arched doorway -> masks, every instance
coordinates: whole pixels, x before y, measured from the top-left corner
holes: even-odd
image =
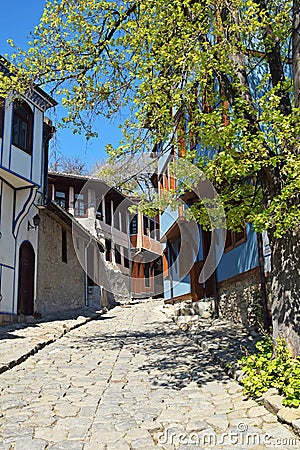
[[[24,242],[21,246],[19,252],[19,273],[18,296],[18,314],[29,315],[33,315],[34,307],[34,284],[35,262],[35,254],[32,245],[28,242]]]

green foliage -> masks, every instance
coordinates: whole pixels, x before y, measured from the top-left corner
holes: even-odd
[[[121,154],[151,151],[155,145],[164,143],[162,153],[167,152],[172,145],[175,155],[183,146],[194,149],[197,143],[199,156],[193,160],[193,164],[203,170],[221,195],[229,228],[240,228],[245,221],[253,223],[256,230],[267,229],[279,238],[299,225],[300,158],[299,153],[300,116],[298,75],[300,62],[298,57],[299,39],[296,29],[299,13],[290,0],[272,0],[265,2],[254,0],[216,1],[174,0],[119,0],[47,0],[41,21],[32,33],[29,51],[17,49],[12,61],[17,67],[13,77],[0,77],[0,95],[7,93],[15,86],[17,90],[25,89],[33,82],[43,87],[50,86],[52,95],[57,95],[66,109],[65,125],[71,125],[75,131],[84,131],[88,138],[95,135],[90,122],[98,115],[111,117],[122,109],[126,112],[123,126],[124,140],[118,149],[110,148],[110,155],[119,158]],[[208,222],[202,202],[194,207],[193,215],[207,227]]]
[[[277,355],[273,358],[273,347],[271,339],[266,339],[258,342],[256,345],[258,353],[245,356],[239,361],[239,364],[246,375],[242,380],[245,392],[255,398],[259,397],[270,388],[274,388],[278,389],[279,393],[285,397],[283,403],[284,405],[294,407],[300,406],[300,358],[292,358],[290,353],[283,338],[278,338],[275,349]]]

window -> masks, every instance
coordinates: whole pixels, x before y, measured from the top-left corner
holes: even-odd
[[[150,219],[150,233],[152,238],[154,236],[153,232],[155,228],[155,224],[153,220]]]
[[[74,211],[75,217],[86,217],[87,215],[87,202],[84,194],[75,194],[75,200]]]
[[[116,244],[115,245],[115,261],[117,264],[121,264],[121,260],[120,245]]]
[[[105,223],[109,225],[113,224],[112,223],[111,204],[111,201],[105,199]]]
[[[227,252],[240,245],[245,242],[246,242],[247,238],[246,233],[246,228],[242,229],[244,230],[238,231],[233,231],[227,230],[226,236],[225,247],[224,251]]]
[[[138,218],[137,215],[135,215],[130,217],[130,235],[136,235],[137,233]]]
[[[123,249],[124,253],[124,267],[126,268],[130,268],[130,263],[128,255],[129,253],[128,254],[128,249],[124,247]]]
[[[103,212],[102,201],[102,197],[101,200],[98,206],[96,214],[96,218],[99,220],[103,221]]]
[[[122,232],[127,234],[127,215],[125,210],[123,208],[121,211],[121,230]]]
[[[67,208],[67,200],[66,202],[67,197],[67,193],[65,192],[56,191],[55,194],[55,199],[54,199],[56,203],[62,207],[62,208],[66,210]]]
[[[149,223],[148,217],[144,216],[143,217],[143,234],[147,236],[149,236],[150,232]]]
[[[150,287],[150,263],[145,263],[144,269],[145,283],[145,287]]]
[[[4,98],[1,98],[0,96],[0,137],[3,137],[4,121],[4,116],[5,102]]]
[[[33,124],[33,113],[31,109],[27,103],[23,101],[16,101],[13,105],[12,135],[12,144],[18,147],[27,153],[31,155],[32,153]]]
[[[120,225],[119,210],[115,204],[113,209],[114,211],[114,227],[119,230],[120,229]]]
[[[67,233],[65,229],[62,229],[62,262],[67,263]]]
[[[105,257],[106,261],[112,262],[110,261],[112,261],[111,252],[111,240],[107,239],[105,239],[105,249],[106,249],[105,253]]]

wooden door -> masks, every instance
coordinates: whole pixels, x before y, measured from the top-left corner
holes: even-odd
[[[18,297],[18,314],[29,315],[33,315],[34,307],[34,283],[35,261],[35,256],[33,248],[31,244],[25,241],[20,247],[19,264],[19,274]]]
[[[214,297],[216,288],[215,286],[216,282],[215,270],[210,277],[205,281],[205,296],[208,297]],[[204,259],[205,261],[207,257],[210,249],[211,243],[211,232],[209,231],[204,231],[204,229],[202,233],[203,241],[203,253]]]
[[[203,261],[198,261],[200,262],[195,262],[190,272],[190,276],[191,292],[192,294],[196,294],[197,299],[200,299],[204,297],[204,289],[203,284],[199,282],[199,278],[203,265]]]

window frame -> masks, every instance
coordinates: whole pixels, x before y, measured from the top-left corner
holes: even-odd
[[[22,100],[22,101],[13,101],[12,124],[12,132],[11,141],[13,145],[25,152],[31,156],[33,152],[33,132],[34,118],[34,114],[30,106],[26,101]],[[25,145],[22,137],[24,131],[25,128]],[[15,133],[15,129],[17,129],[17,133]],[[21,128],[25,125],[24,129]]]
[[[55,190],[54,199],[55,203],[56,203],[62,208],[67,211],[68,209],[68,191],[65,191]]]
[[[88,206],[87,193],[78,192],[74,192],[74,217],[81,218],[87,218],[88,216]],[[81,214],[81,210],[83,205],[83,211]]]
[[[226,237],[225,242],[224,253],[227,253],[236,248],[247,241],[246,225],[245,227],[244,225],[244,229],[240,231],[236,231],[226,230]],[[230,233],[230,245],[226,244],[228,237],[228,233]],[[239,233],[240,234],[243,233],[243,237],[238,238]]]

